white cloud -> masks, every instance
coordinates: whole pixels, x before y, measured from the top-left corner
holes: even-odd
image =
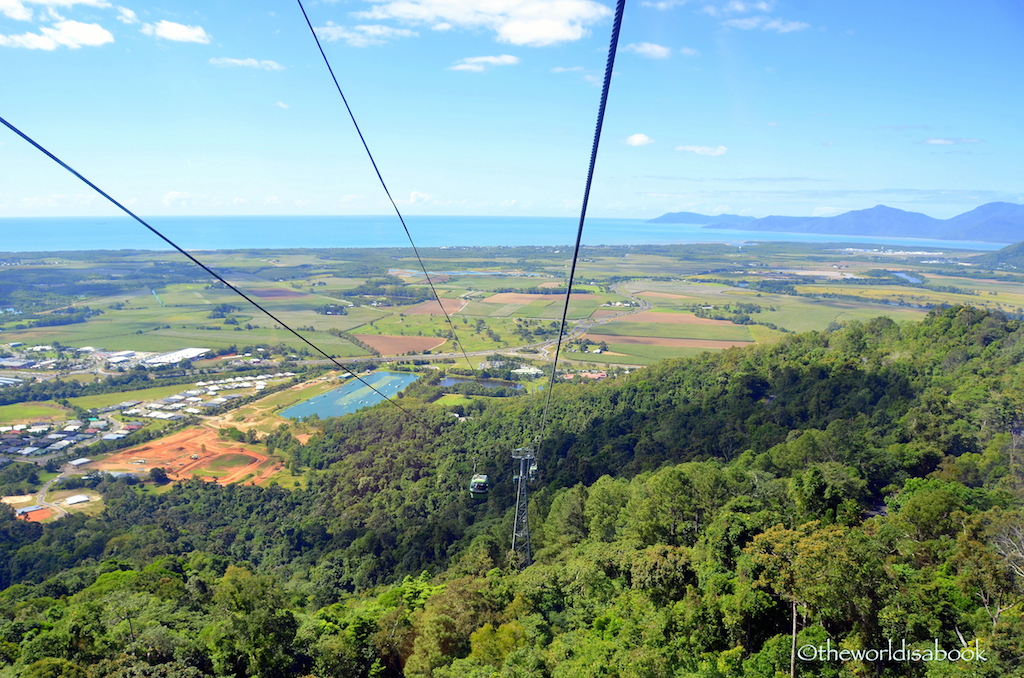
[[[672,49],[657,44],[646,42],[634,43],[626,45],[624,49],[648,58],[657,59],[662,59],[667,58],[672,54]]]
[[[639,4],[643,7],[647,7],[662,10],[672,9],[674,7],[684,5],[688,0],[664,0],[654,1],[644,0]]]
[[[969,138],[930,138],[925,141],[926,144],[933,145],[943,145],[966,144],[980,143],[981,139]]]
[[[769,122],[765,124],[769,127],[774,127],[778,126],[778,123],[776,122]]]
[[[511,55],[502,55],[498,56],[491,56],[471,57],[460,60],[448,69],[458,71],[483,72],[493,66],[500,65],[514,65],[520,62],[519,58]]]
[[[655,141],[643,133],[638,133],[629,136],[625,139],[625,143],[632,146],[640,146],[650,144]]]
[[[223,57],[221,58],[213,58],[209,59],[209,63],[215,65],[225,67],[247,67],[261,69],[271,71],[277,71],[284,70],[284,67],[272,60],[257,60],[253,58],[239,59]]]
[[[26,7],[23,3],[16,0],[0,0],[0,13],[10,19],[22,21],[31,21],[32,17],[32,10]]]
[[[344,40],[349,46],[362,47],[382,45],[395,38],[412,37],[419,35],[413,31],[406,29],[398,29],[383,25],[357,25],[351,29],[328,22],[326,26],[319,27],[315,29],[320,36],[329,41]]]
[[[683,47],[680,49],[680,53],[686,56],[692,56],[690,57],[700,56],[700,52],[698,50],[688,47]]]
[[[424,203],[430,200],[431,196],[427,194],[415,191],[411,191],[408,201],[402,201],[409,205],[420,204]]]
[[[117,7],[119,13],[118,20],[126,24],[134,24],[139,22],[136,13],[130,9],[121,6]]]
[[[190,193],[178,191],[171,191],[166,193],[162,200],[164,205],[169,206],[173,204],[182,202],[191,197]]]
[[[676,151],[683,151],[692,152],[699,155],[712,156],[717,156],[725,154],[727,151],[727,147],[723,146],[712,147],[704,146],[687,145],[674,147]]]
[[[101,8],[106,8],[112,6],[105,0],[0,0],[0,13],[10,19],[22,21],[31,21],[33,17],[33,11],[26,5],[38,5],[48,8],[50,15],[58,20],[64,20],[52,8],[57,7],[71,7],[77,4]]]
[[[574,67],[555,67],[551,69],[551,73],[575,72],[584,70],[579,65]]]
[[[143,24],[141,32],[146,35],[181,42],[192,42],[206,44],[211,43],[211,37],[201,26],[190,26],[163,20],[153,24]]]
[[[774,3],[761,0],[753,2],[745,2],[738,0],[732,0],[721,5],[706,5],[701,8],[701,12],[710,16],[717,17],[728,14],[745,13],[755,11],[768,12],[773,9]]]
[[[61,21],[50,27],[42,27],[39,34],[33,33],[26,33],[18,35],[0,35],[0,46],[15,47],[51,51],[60,46],[65,46],[71,49],[76,49],[83,46],[98,46],[115,41],[111,33],[98,24],[73,21]]]
[[[611,9],[593,0],[455,0],[378,0],[371,10],[355,13],[356,17],[377,20],[393,19],[415,24],[420,23],[435,26],[451,26],[470,29],[488,29],[495,33],[498,41],[517,45],[542,46],[578,40],[588,34],[587,27],[611,15]]]
[[[282,109],[286,109],[290,108],[290,106],[282,102],[278,101],[274,105]]]
[[[743,30],[751,30],[758,29],[768,31],[774,31],[780,33],[785,33],[802,30],[810,28],[810,24],[798,21],[787,21],[777,18],[773,19],[765,16],[759,16],[739,19],[733,19],[722,22],[722,26],[737,28]]]

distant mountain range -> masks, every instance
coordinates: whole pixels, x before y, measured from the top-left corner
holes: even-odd
[[[867,236],[910,237],[935,239],[1010,242],[1024,241],[1024,205],[994,201],[952,218],[944,220],[881,205],[868,209],[852,211],[832,217],[800,217],[770,216],[758,219],[734,215],[710,216],[687,212],[668,213],[647,222],[654,223],[706,224],[704,228]]]

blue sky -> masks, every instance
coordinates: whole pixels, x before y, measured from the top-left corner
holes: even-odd
[[[678,209],[708,213],[829,215],[882,203],[945,218],[993,200],[1024,202],[1024,132],[1020,64],[1024,62],[1024,5],[1019,0],[812,2],[725,0],[650,0],[628,3],[590,210],[591,216],[647,218]],[[266,214],[386,214],[390,210],[295,3],[177,0],[173,3],[91,0],[0,0],[0,114],[143,215]],[[391,190],[409,214],[568,216],[579,212],[613,5],[592,0],[309,0],[307,9]],[[0,131],[0,216],[110,215],[113,209],[5,128]]]

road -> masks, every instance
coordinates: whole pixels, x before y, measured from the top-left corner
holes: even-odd
[[[64,476],[62,472],[60,475],[48,481],[42,486],[37,495],[36,500],[37,504],[51,509],[56,512],[58,517],[62,517],[68,515],[68,512],[63,508],[55,504],[47,502],[44,499],[50,488],[55,482]]]

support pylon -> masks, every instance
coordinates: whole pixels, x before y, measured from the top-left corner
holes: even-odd
[[[532,558],[528,518],[528,483],[536,467],[532,462],[536,459],[533,448],[525,447],[516,449],[513,453],[512,458],[519,461],[519,471],[517,476],[516,503],[512,538],[511,561],[519,569],[523,569],[531,564]]]

